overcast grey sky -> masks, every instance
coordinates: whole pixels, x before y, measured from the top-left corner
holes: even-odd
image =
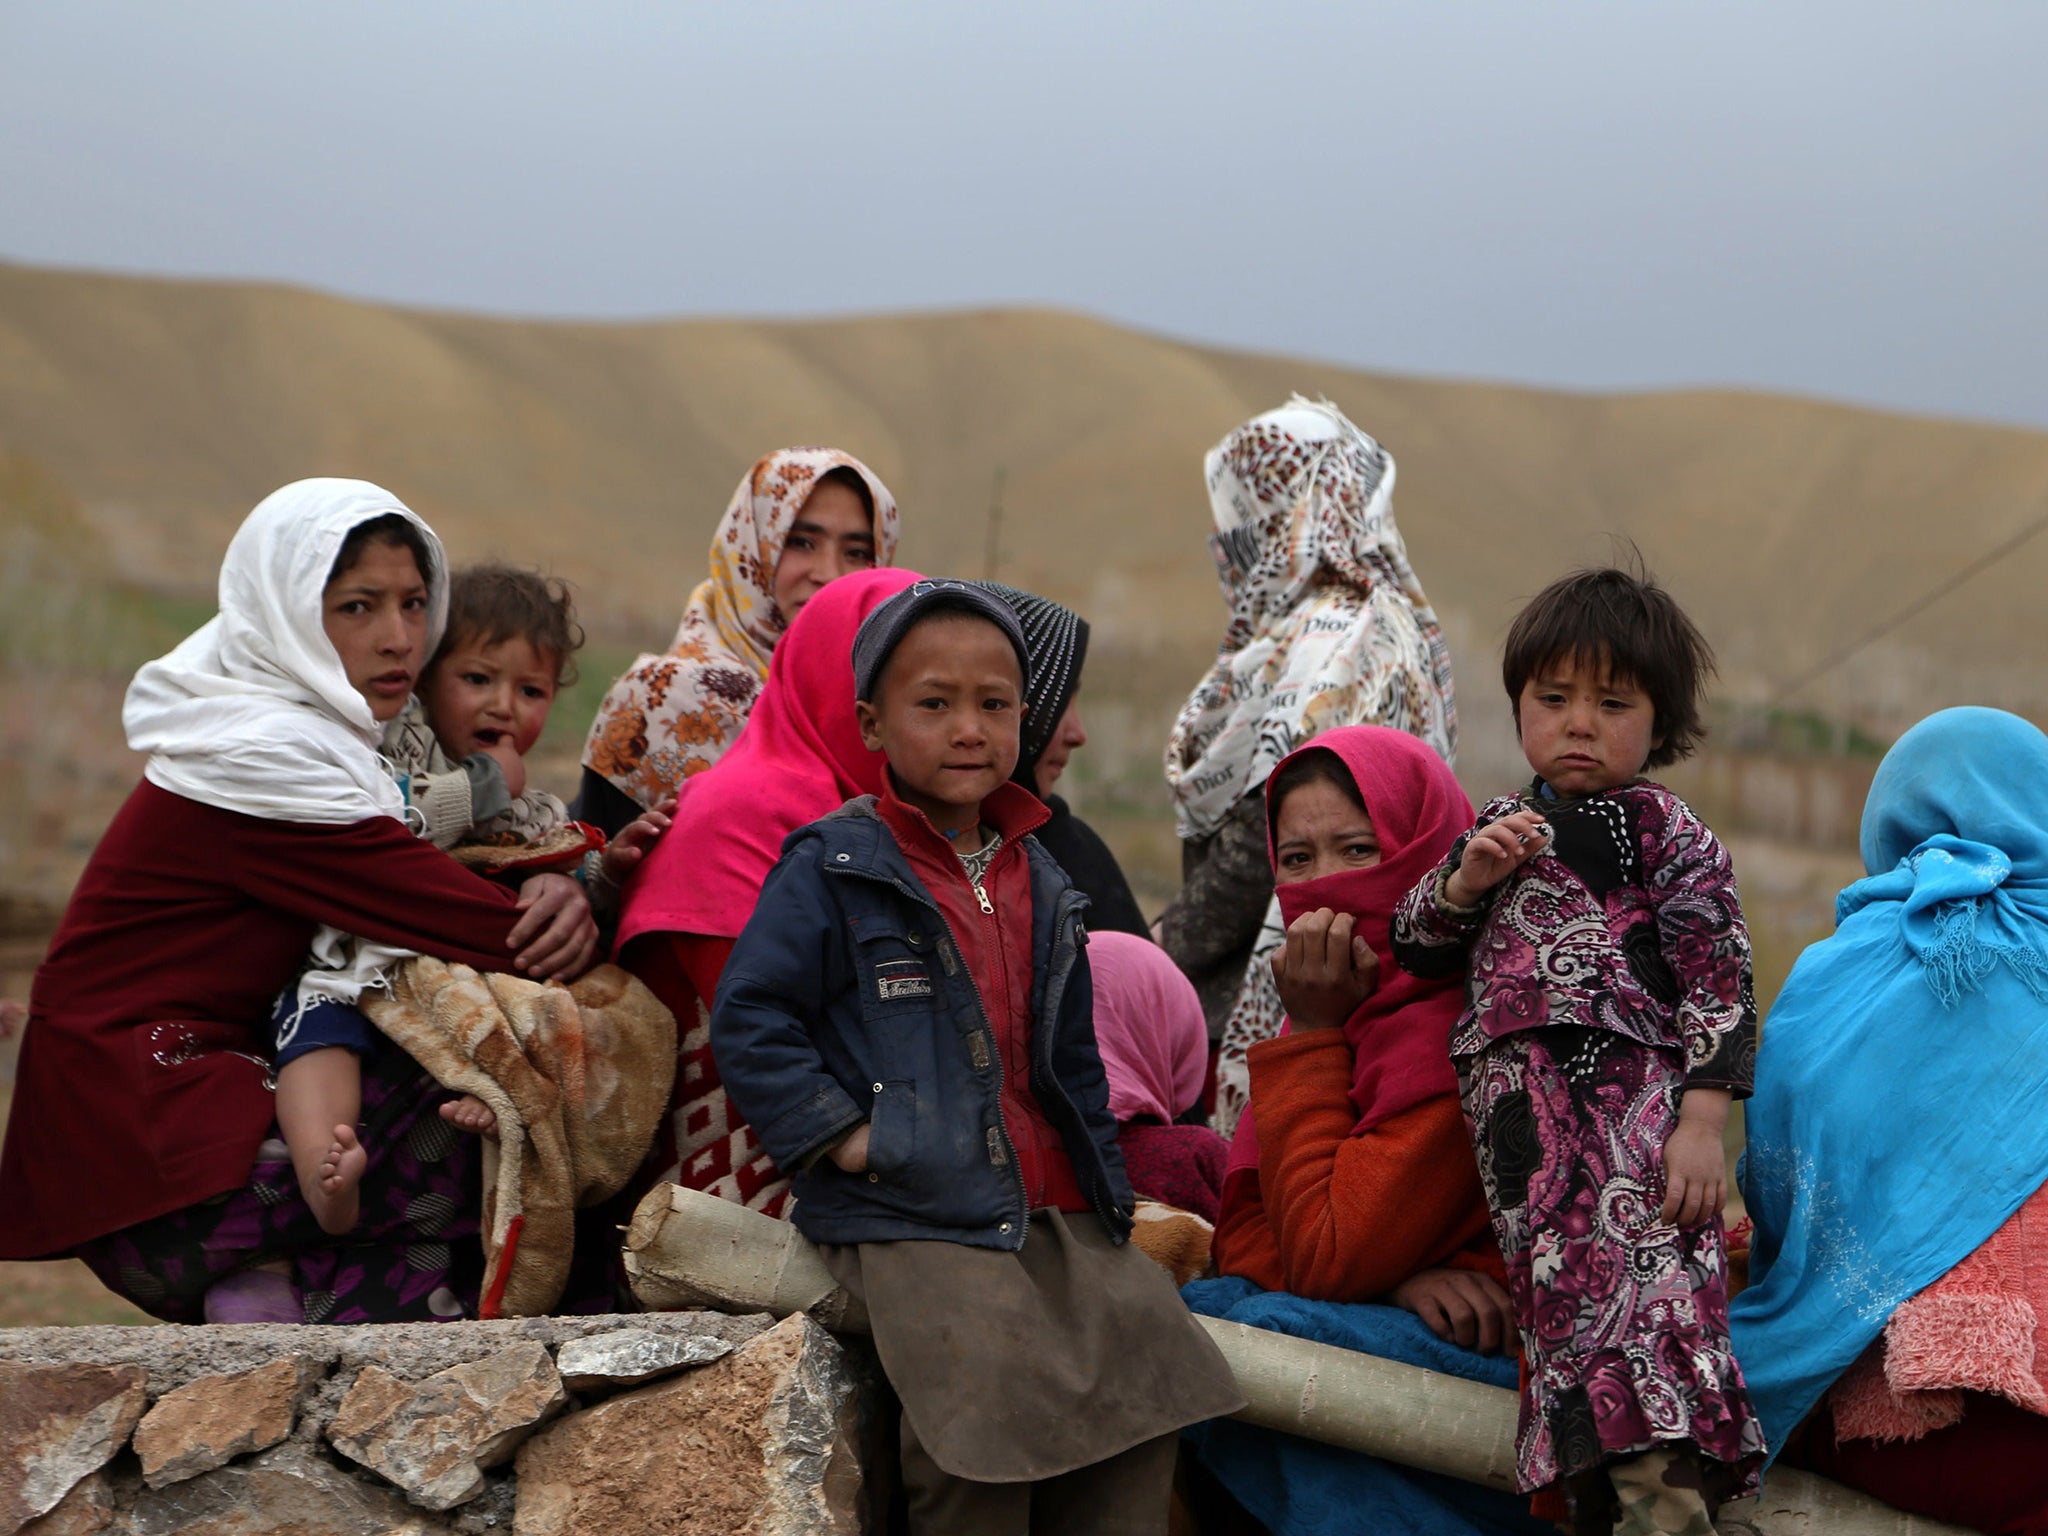
[[[1385,370],[1599,388],[1732,383],[2048,427],[2048,87],[2048,7],[2033,0],[1721,0],[1410,0],[1406,3],[883,3],[465,0],[0,0],[0,255],[26,262],[289,281],[367,297],[529,316],[787,315],[1030,302],[1072,307],[1177,336]]]

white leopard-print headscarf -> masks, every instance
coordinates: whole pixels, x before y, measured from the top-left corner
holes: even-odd
[[[1440,626],[1411,566],[1392,514],[1394,458],[1332,405],[1298,397],[1236,429],[1208,454],[1205,467],[1218,532],[1211,541],[1231,618],[1216,663],[1186,701],[1168,742],[1165,765],[1182,838],[1202,837],[1219,826],[1239,800],[1258,789],[1282,757],[1322,731],[1349,724],[1380,724],[1412,732],[1451,760],[1456,748],[1456,718],[1450,663]]]
[[[1213,833],[1243,797],[1258,792],[1277,764],[1305,741],[1336,727],[1373,723],[1408,731],[1453,761],[1457,732],[1451,666],[1441,627],[1410,564],[1391,510],[1396,468],[1391,454],[1328,402],[1296,397],[1235,429],[1204,462],[1217,532],[1210,542],[1231,617],[1215,664],[1184,704],[1165,751],[1180,837],[1197,838]],[[1248,1091],[1243,1052],[1278,1031],[1282,1014],[1266,961],[1282,934],[1276,904],[1271,908],[1222,1040],[1215,1123],[1228,1134]]]

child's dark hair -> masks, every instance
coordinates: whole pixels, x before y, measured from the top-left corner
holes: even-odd
[[[448,620],[442,640],[430,665],[437,664],[455,645],[473,641],[492,646],[511,639],[523,639],[538,653],[555,658],[558,688],[570,686],[577,678],[572,659],[586,637],[576,620],[569,587],[561,580],[535,571],[489,562],[458,569],[451,578]]]
[[[1314,748],[1297,754],[1271,777],[1266,796],[1269,832],[1274,842],[1278,842],[1278,819],[1285,800],[1294,791],[1311,783],[1326,783],[1339,789],[1350,804],[1362,814],[1369,814],[1352,775],[1335,752],[1327,748]]]
[[[393,512],[370,519],[351,528],[345,537],[323,585],[330,585],[358,563],[366,547],[373,543],[384,543],[407,549],[412,553],[422,579],[431,587],[437,576],[436,563],[427,538],[416,523],[402,514]]]
[[[1510,628],[1503,654],[1503,680],[1519,725],[1519,699],[1525,683],[1551,665],[1570,660],[1599,667],[1610,680],[1631,682],[1648,694],[1654,710],[1654,732],[1662,741],[1649,755],[1645,767],[1662,767],[1690,755],[1707,732],[1701,717],[1707,678],[1716,670],[1713,654],[1705,638],[1672,598],[1646,571],[1606,567],[1579,570],[1551,584],[1523,609]]]

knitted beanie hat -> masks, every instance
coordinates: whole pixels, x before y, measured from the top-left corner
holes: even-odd
[[[1032,664],[1022,628],[1012,607],[974,583],[935,577],[917,582],[871,611],[854,638],[852,661],[857,700],[871,700],[886,661],[913,626],[937,612],[950,610],[981,618],[1000,628],[1016,653],[1027,699],[1031,697]]]
[[[1024,701],[1027,707],[1022,724],[1019,761],[1012,779],[1036,793],[1034,772],[1059,722],[1077,691],[1088,644],[1089,626],[1076,612],[1058,603],[999,582],[986,580],[973,583],[1001,598],[1018,616],[1030,660]]]

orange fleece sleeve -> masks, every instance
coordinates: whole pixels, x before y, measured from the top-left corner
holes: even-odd
[[[1218,1274],[1246,1278],[1269,1292],[1286,1290],[1286,1278],[1273,1228],[1267,1218],[1256,1170],[1230,1174],[1226,1179],[1212,1247]]]
[[[1217,1239],[1220,1266],[1273,1288],[1316,1300],[1357,1301],[1381,1298],[1419,1270],[1440,1266],[1480,1269],[1501,1277],[1486,1206],[1460,1105],[1451,1093],[1424,1102],[1355,1136],[1350,1049],[1340,1030],[1312,1030],[1258,1044],[1248,1055],[1261,1152],[1256,1214],[1228,1209]],[[1235,1257],[1265,1274],[1252,1273],[1224,1260]]]

